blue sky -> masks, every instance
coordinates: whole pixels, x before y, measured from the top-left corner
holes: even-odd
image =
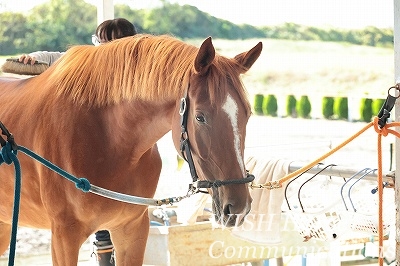
[[[393,27],[393,0],[337,0],[333,1],[321,0],[170,0],[170,2],[192,5],[216,17],[228,20],[237,23],[248,23],[256,26],[280,24],[286,22],[292,22],[300,24],[316,26],[332,26],[342,28],[359,28],[367,26],[388,27]],[[27,10],[37,4],[46,2],[46,0],[0,0],[0,7],[6,7],[12,10]],[[114,3],[124,3],[128,4],[133,8],[150,8],[160,4],[160,0],[114,0]],[[100,0],[84,0],[94,4]]]

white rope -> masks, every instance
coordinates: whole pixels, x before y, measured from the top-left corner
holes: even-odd
[[[105,197],[111,199],[127,203],[134,204],[150,206],[159,206],[169,204],[176,203],[184,199],[189,197],[193,194],[188,192],[188,194],[184,196],[178,197],[173,197],[159,200],[155,199],[135,196],[124,194],[109,190],[93,185],[91,185],[89,192]]]

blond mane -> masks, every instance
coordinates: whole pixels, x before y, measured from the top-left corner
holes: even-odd
[[[145,100],[164,99],[178,99],[183,96],[189,85],[189,78],[194,72],[193,63],[199,49],[170,36],[137,35],[133,37],[122,38],[100,46],[82,45],[72,47],[48,70],[50,74],[46,77],[46,85],[56,90],[58,95],[69,95],[76,103],[100,106],[119,103],[123,100],[131,100],[137,98]],[[216,98],[222,93],[227,93],[220,88],[225,88],[228,82],[239,89],[239,95],[246,100],[246,95],[238,75],[240,68],[234,60],[223,57],[217,55],[213,65],[207,75],[209,94],[211,98]]]

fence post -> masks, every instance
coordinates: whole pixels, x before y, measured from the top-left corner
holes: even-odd
[[[97,2],[97,26],[105,20],[114,18],[114,5],[113,0],[102,0]]]
[[[400,83],[400,0],[394,0],[394,14],[394,56],[395,76],[394,78],[396,83]],[[396,209],[399,210],[400,206],[400,139],[396,138],[395,167],[395,199]],[[396,256],[397,266],[400,261],[400,213],[398,210],[396,213]],[[395,106],[395,121],[400,121],[400,101],[397,99]]]

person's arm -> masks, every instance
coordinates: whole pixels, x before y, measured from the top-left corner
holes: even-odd
[[[42,51],[39,51],[28,54],[24,54],[20,56],[19,61],[25,63],[23,64],[27,64],[30,61],[31,64],[33,64],[37,61],[41,61],[49,64],[49,66],[51,65],[61,57],[64,53],[65,52],[54,52]]]

